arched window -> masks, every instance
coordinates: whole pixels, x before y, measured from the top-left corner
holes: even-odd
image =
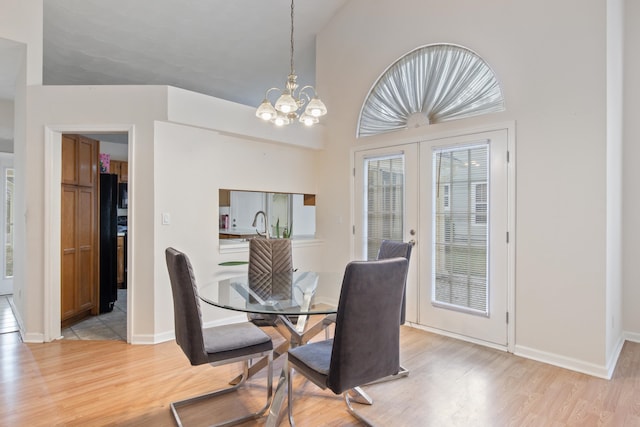
[[[410,52],[391,65],[381,76],[373,86],[363,104],[360,114],[357,133],[358,137],[365,136],[474,116],[492,112],[504,111],[505,107],[501,89],[492,70],[482,58],[467,48],[449,44],[435,44],[419,48]]]

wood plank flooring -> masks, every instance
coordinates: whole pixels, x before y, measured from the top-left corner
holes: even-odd
[[[366,387],[375,402],[372,406],[357,405],[359,411],[381,426],[640,426],[640,343],[625,343],[613,380],[607,381],[514,356],[510,354],[409,328],[402,327],[402,362],[411,372],[407,378]],[[151,345],[131,345],[118,341],[59,341],[43,344],[23,344],[16,333],[0,334],[0,426],[174,426],[169,407],[170,402],[225,386],[227,381],[239,372],[239,364],[213,368],[207,365],[192,367],[174,342]],[[298,376],[295,383],[294,415],[299,426],[356,426],[356,422],[346,411],[341,397],[319,389]],[[237,411],[260,406],[265,389],[263,373],[248,383],[248,387],[213,406],[209,402],[181,411],[190,425],[201,426]],[[282,366],[279,362],[275,370],[276,380]],[[264,425],[264,419],[246,425]]]

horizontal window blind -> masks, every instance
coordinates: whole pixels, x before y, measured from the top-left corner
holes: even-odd
[[[398,155],[365,159],[365,168],[367,188],[366,199],[366,219],[367,229],[366,233],[367,239],[367,259],[372,260],[376,258],[382,240],[390,240],[403,241],[404,195],[404,155]]]
[[[488,142],[479,145],[433,150],[434,185],[433,192],[433,247],[432,304],[484,314],[488,314],[488,270],[487,266],[488,240]]]

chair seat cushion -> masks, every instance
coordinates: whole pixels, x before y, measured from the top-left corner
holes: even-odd
[[[288,355],[288,361],[293,367],[320,387],[324,389],[327,387],[326,382],[329,372],[333,343],[333,339],[311,343],[298,347],[289,350]]]
[[[248,322],[244,322],[208,328],[203,329],[204,346],[210,362],[272,350],[273,346],[270,336],[256,326]]]

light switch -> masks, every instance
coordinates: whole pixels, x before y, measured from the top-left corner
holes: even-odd
[[[170,214],[165,212],[166,213],[162,213],[162,224],[165,225],[169,225],[170,223]]]

